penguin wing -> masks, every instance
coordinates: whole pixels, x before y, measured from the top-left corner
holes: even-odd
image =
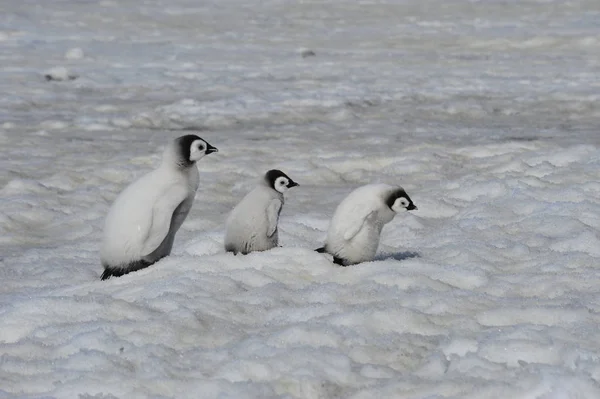
[[[271,238],[277,229],[278,219],[282,208],[282,204],[281,200],[277,199],[272,199],[267,208],[267,236]]]
[[[353,213],[354,217],[350,220],[348,220],[348,224],[345,229],[343,236],[344,240],[348,241],[355,237],[361,230],[367,220],[375,215],[377,211],[367,208],[361,207],[357,207]]]
[[[155,250],[162,242],[169,232],[173,214],[176,209],[188,196],[188,191],[185,186],[177,185],[172,185],[165,190],[164,194],[160,196],[154,204],[147,236],[143,245],[143,254],[149,254]]]

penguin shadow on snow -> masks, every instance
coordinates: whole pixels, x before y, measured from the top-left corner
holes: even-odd
[[[386,252],[379,254],[375,256],[374,261],[380,261],[393,259],[399,261],[415,258],[419,258],[422,256],[418,252],[412,251],[404,251],[402,252]]]
[[[389,260],[403,261],[408,259],[417,258],[421,257],[420,253],[413,251],[405,251],[401,252],[383,252],[375,256],[370,260],[369,260],[354,264],[349,264],[336,263],[336,259],[329,259],[333,262],[334,266],[347,267],[352,267],[359,266],[365,263],[382,261]],[[314,251],[321,253],[324,252],[323,248],[319,248]],[[344,261],[340,259],[341,263]]]

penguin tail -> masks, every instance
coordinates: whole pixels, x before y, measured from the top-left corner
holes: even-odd
[[[142,259],[131,262],[123,267],[117,267],[105,266],[105,269],[101,276],[101,280],[106,280],[112,277],[119,277],[129,273],[143,269],[151,265],[156,262],[152,262]]]
[[[314,250],[315,252],[320,253],[325,253],[326,251],[325,247],[324,246],[319,248],[318,248]]]
[[[101,277],[101,281],[106,280],[113,276],[113,270],[109,268],[106,268],[102,274]]]

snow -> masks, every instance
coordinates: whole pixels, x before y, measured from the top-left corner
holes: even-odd
[[[600,71],[600,11],[596,0],[451,1],[405,0],[294,2],[280,0],[199,2],[190,0],[100,1],[63,0],[46,4],[27,0],[3,3],[0,18],[0,283],[0,398],[443,398],[594,399],[600,397],[600,116],[598,75]],[[157,165],[166,142],[191,131],[218,147],[219,153],[198,162],[201,180],[193,209],[177,235],[172,255],[141,271],[102,282],[98,250],[103,220],[112,201],[127,184]],[[420,210],[399,215],[384,228],[376,261],[345,268],[333,266],[330,257],[311,251],[322,245],[335,206],[354,188],[372,181],[403,185]],[[280,221],[280,248],[239,257],[223,252],[224,222],[228,213],[266,170],[281,169],[301,185],[287,193]]]

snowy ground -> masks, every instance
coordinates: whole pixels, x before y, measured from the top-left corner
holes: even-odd
[[[331,1],[61,0],[2,0],[0,10],[0,398],[453,398],[594,399],[600,397],[600,5],[597,0],[465,0]],[[201,183],[193,210],[177,236],[173,255],[140,272],[102,282],[98,249],[103,219],[113,198],[130,182],[156,165],[165,142],[194,130],[221,151],[199,162]],[[328,258],[310,251],[323,243],[328,222],[338,202],[355,187],[376,180],[404,186],[420,210],[398,217],[385,228],[377,261],[346,268],[334,267]],[[222,252],[225,215],[270,167],[279,167],[302,185],[288,192],[279,227],[283,248],[241,257]],[[302,57],[303,48],[313,50],[316,56]]]

